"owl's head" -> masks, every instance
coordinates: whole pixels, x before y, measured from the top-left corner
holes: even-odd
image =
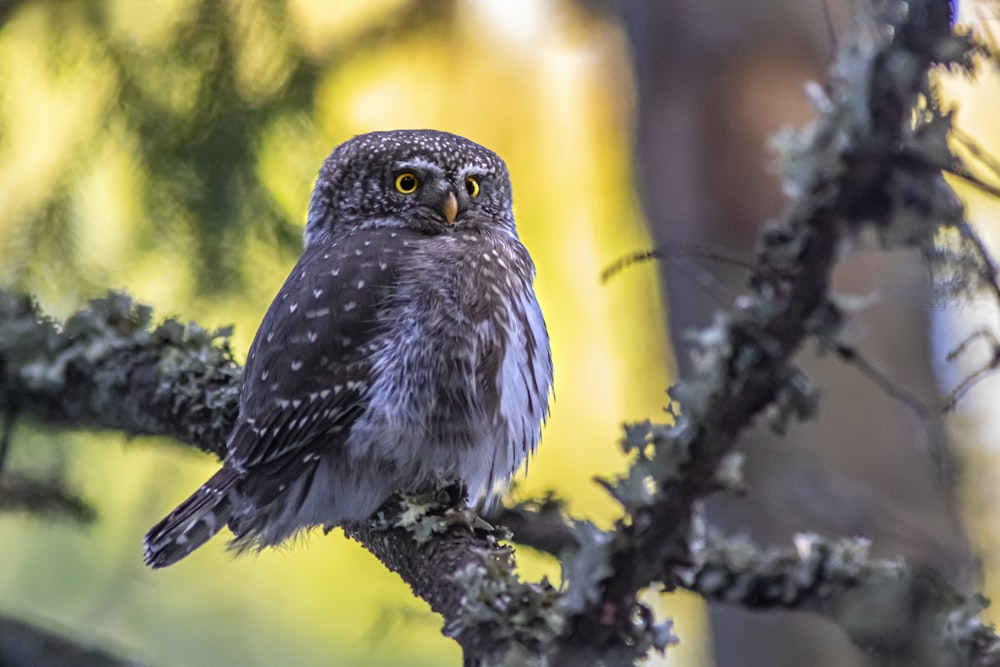
[[[507,168],[500,157],[482,146],[460,136],[433,130],[395,130],[358,135],[335,148],[320,170],[311,201],[305,235],[307,245],[313,245],[353,229],[372,227],[402,227],[432,234],[458,230],[466,226],[490,224],[514,231],[514,222],[511,207],[511,188]]]

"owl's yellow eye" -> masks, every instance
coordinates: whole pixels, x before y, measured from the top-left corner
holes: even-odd
[[[395,180],[395,187],[397,191],[403,194],[413,194],[419,187],[419,180],[416,175],[411,172],[403,172],[398,175]]]
[[[469,196],[474,198],[478,196],[480,191],[480,187],[479,182],[477,178],[472,176],[468,176],[465,181],[465,187],[467,192]]]

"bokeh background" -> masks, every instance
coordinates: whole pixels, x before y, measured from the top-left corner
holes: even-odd
[[[126,290],[158,312],[212,328],[233,325],[233,347],[241,360],[264,311],[298,255],[314,175],[331,147],[357,133],[388,128],[436,128],[462,134],[499,152],[511,169],[520,234],[539,266],[537,288],[553,340],[557,400],[538,455],[513,493],[520,498],[555,491],[574,513],[607,524],[616,507],[591,478],[612,474],[626,464],[616,448],[621,422],[661,417],[670,381],[686,368],[686,352],[675,359],[668,342],[730,299],[745,275],[706,259],[705,248],[749,254],[754,230],[782,207],[767,136],[811,117],[804,81],[822,78],[848,16],[843,4],[737,0],[653,4],[588,0],[380,0],[239,2],[235,0],[0,1],[0,287],[34,293],[49,313],[62,317],[110,288]],[[169,442],[102,433],[51,432],[24,422],[16,427],[9,467],[63,472],[99,513],[91,525],[0,514],[0,614],[19,617],[151,665],[459,665],[459,649],[440,635],[440,621],[398,578],[339,532],[234,561],[218,538],[178,566],[153,573],[141,564],[142,534],[215,469],[217,462]],[[807,455],[754,442],[750,501],[722,501],[709,508],[719,523],[783,545],[794,530],[889,533],[882,549],[961,569],[967,522],[980,546],[998,544],[989,474],[995,457],[973,414],[962,417],[957,457],[943,481],[928,452],[906,437],[922,428],[897,407],[878,408],[844,405],[829,445],[813,443]],[[767,639],[791,621],[782,614],[752,620],[713,609],[714,642],[702,603],[681,594],[655,599],[659,612],[673,617],[682,643],[657,665],[804,664],[793,642]],[[930,361],[945,355],[921,334],[933,322],[945,341],[956,318],[931,305],[919,265],[862,256],[849,272],[859,292],[888,272],[890,297],[908,311],[873,318],[862,335],[896,355],[888,364],[913,370],[922,393],[935,394]],[[987,145],[1000,146],[992,104],[998,87],[992,72],[980,82],[948,81],[944,91],[961,105],[961,127]],[[794,618],[813,665],[864,665],[836,629],[813,619]],[[638,264],[602,284],[600,272],[622,255],[660,245],[671,251],[663,262]],[[525,577],[560,577],[556,561],[522,548],[517,554]],[[857,455],[872,430],[868,417],[876,417],[892,447],[870,460]],[[997,215],[995,203],[977,199],[971,211],[986,227]],[[993,15],[968,11],[965,19],[987,27]],[[952,484],[959,484],[964,515],[953,504]],[[976,477],[962,474],[962,461],[975,460]],[[888,527],[864,520],[885,514]],[[986,558],[987,592],[995,584]]]

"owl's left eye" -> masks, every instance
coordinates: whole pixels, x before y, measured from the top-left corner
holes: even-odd
[[[411,172],[404,172],[397,175],[395,182],[395,187],[397,191],[403,194],[412,194],[419,188],[419,180],[416,175]]]
[[[465,181],[465,188],[467,192],[470,197],[474,198],[478,196],[480,191],[480,187],[479,182],[477,178],[473,176],[468,176]]]

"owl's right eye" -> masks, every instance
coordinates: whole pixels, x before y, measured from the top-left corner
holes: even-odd
[[[419,187],[419,180],[416,175],[411,172],[405,172],[398,174],[395,180],[395,187],[397,191],[403,194],[413,194]]]

